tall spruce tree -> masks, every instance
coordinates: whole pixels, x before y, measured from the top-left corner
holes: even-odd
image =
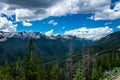
[[[73,79],[74,80],[85,80],[85,78],[81,69],[80,64],[81,63],[79,63],[77,71]]]
[[[12,69],[9,63],[6,61],[2,69],[3,69],[2,72],[1,76],[1,80],[14,80],[12,75],[11,72],[12,74]]]
[[[51,75],[51,80],[59,80],[60,72],[59,71],[59,67],[56,63],[56,65],[53,65],[53,66],[50,73]]]
[[[92,69],[91,80],[99,80],[99,74],[96,68],[94,68]]]
[[[27,55],[26,54],[24,63],[25,69],[25,76],[26,80],[40,80],[40,59],[36,56],[35,55],[34,53],[33,55],[34,49],[33,43],[31,38],[30,40],[29,45],[29,51]]]
[[[22,58],[18,58],[15,69],[15,75],[16,73],[15,80],[25,80],[25,74],[24,70],[23,63],[21,59]]]

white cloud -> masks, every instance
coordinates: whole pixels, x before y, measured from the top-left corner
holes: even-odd
[[[64,35],[70,35],[75,36],[81,38],[89,39],[92,40],[96,40],[111,33],[113,32],[113,29],[107,26],[103,27],[95,28],[88,28],[84,27],[72,30],[66,31],[65,31]]]
[[[54,30],[52,28],[51,30],[46,32],[45,34],[46,36],[50,36],[54,34]]]
[[[23,26],[32,26],[32,23],[26,22],[28,21],[23,21]]]
[[[103,8],[103,9],[100,13],[99,11],[94,13],[96,14],[93,16],[94,21],[95,20],[112,20],[119,19],[120,17],[120,2],[117,2],[115,5],[114,9],[110,9],[110,5]]]
[[[49,17],[48,14],[44,13],[46,14],[44,14],[37,12],[39,13],[35,12],[37,13],[34,12],[38,10],[34,9],[36,10],[24,9],[16,9],[14,10],[13,10],[16,15],[16,21],[30,21],[41,20],[46,18]],[[21,14],[21,12],[22,12],[22,13]]]
[[[5,0],[1,0],[0,3],[0,14],[3,13],[9,15],[9,16],[15,14],[16,16],[16,21],[29,21],[38,20],[42,20],[51,16],[64,16],[68,14],[93,14],[90,19],[99,20],[112,20],[120,18],[120,2],[117,2],[115,5],[114,9],[110,9],[111,4],[111,0],[52,0],[54,1],[48,0],[39,0],[41,1],[37,0],[32,0],[26,1],[28,0],[22,1],[16,1],[16,2]],[[58,23],[54,24],[57,25],[57,24]]]
[[[12,21],[8,21],[7,18],[3,17],[0,17],[0,31],[9,32],[15,32],[16,31],[17,25],[13,24],[13,22]]]
[[[100,10],[105,9],[103,8],[111,4],[109,3],[112,1],[108,0],[98,0],[100,1],[96,0],[62,0],[61,3],[57,3],[57,4],[47,9],[47,12],[50,12],[50,15],[55,16],[63,16],[67,14],[72,14],[87,13],[94,13],[98,11],[102,11]]]
[[[3,4],[2,6],[1,4],[0,7],[2,12],[0,13],[4,13],[7,14],[11,12],[15,14],[16,16],[16,21],[24,21],[41,20],[47,18],[51,16],[64,16],[68,14],[82,14],[82,13],[84,14],[89,13],[87,14],[91,13],[96,15],[95,16],[97,19],[102,17],[98,15],[100,14],[98,13],[104,12],[107,8],[107,12],[109,9],[111,4],[111,0],[98,0],[100,1],[96,0],[52,0],[54,1],[46,0],[42,0],[38,1],[40,0],[32,1],[34,0],[26,1],[18,1],[14,2],[6,0],[1,0],[0,3]],[[115,9],[119,9],[119,4],[118,6],[117,4]],[[3,5],[6,6],[4,8]]]
[[[116,27],[118,28],[119,29],[120,29],[120,25]]]
[[[53,25],[54,26],[58,25],[58,22],[54,21],[55,20],[51,20],[47,23]]]

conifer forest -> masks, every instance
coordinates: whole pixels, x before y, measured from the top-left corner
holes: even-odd
[[[42,63],[42,62],[41,58],[34,53],[34,44],[31,38],[29,41],[29,48],[28,53],[23,57],[25,58],[18,57],[17,61],[14,63],[10,63],[9,61],[5,61],[5,63],[4,64],[0,66],[0,80],[104,80],[104,78],[108,77],[107,72],[112,71],[112,69],[114,74],[115,74],[119,73],[120,61],[120,53],[119,51],[115,51],[111,52],[110,51],[103,55],[101,54],[95,53],[95,48],[92,46],[86,46],[81,49],[81,53],[74,53],[72,49],[72,43],[70,46],[68,56],[63,60],[57,60],[51,63]],[[110,77],[106,80],[111,80]],[[108,51],[107,49],[106,51]],[[111,54],[108,54],[109,53]]]

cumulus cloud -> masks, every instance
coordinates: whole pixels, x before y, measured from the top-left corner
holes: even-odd
[[[75,36],[81,38],[89,39],[92,40],[96,40],[102,37],[107,35],[108,34],[112,33],[113,31],[113,29],[107,26],[103,27],[95,28],[88,28],[84,27],[72,30],[66,31],[65,31],[64,35],[70,35]]]
[[[120,29],[120,25],[116,27],[118,28],[119,29]]]
[[[89,13],[87,14],[91,13],[94,14],[94,19],[96,20],[103,19],[104,17],[105,15],[105,18],[106,19],[111,19],[113,16],[114,18],[112,19],[118,18],[119,18],[119,13],[114,11],[120,10],[119,9],[119,5],[117,3],[116,5],[114,9],[115,10],[111,10],[110,8],[111,4],[111,0],[98,0],[100,1],[96,0],[21,0],[17,1],[11,0],[0,0],[0,4],[3,4],[1,5],[0,5],[1,13],[3,13],[9,15],[11,14],[9,13],[14,13],[16,16],[16,21],[23,21],[28,20],[26,21],[37,20],[41,20],[49,17],[50,16],[64,16],[68,14],[84,14]],[[109,13],[109,18],[106,17],[105,14],[108,13]],[[114,16],[110,13],[114,13],[115,13]],[[103,14],[104,14],[104,16],[102,15]]]
[[[8,21],[7,18],[3,17],[0,17],[0,31],[9,32],[15,32],[16,30],[17,25],[13,24],[13,22],[12,21]]]
[[[98,11],[97,13],[96,11],[94,16],[91,16],[91,19],[98,20],[112,20],[119,19],[120,17],[120,2],[117,2],[112,10],[111,8],[110,10],[110,5],[105,7],[106,8],[102,8],[104,9],[100,12]]]
[[[51,15],[55,16],[59,16],[69,14],[73,14],[86,13],[84,14],[89,13],[94,13],[98,11],[100,11],[105,7],[109,5],[110,5],[111,1],[109,0],[98,0],[100,1],[96,0],[62,0],[61,3],[57,3],[57,4],[47,9],[48,13],[49,11]]]
[[[58,25],[58,21],[57,23],[55,20],[51,20],[47,23],[53,25],[54,26]]]
[[[46,36],[50,36],[54,34],[54,30],[52,28],[51,30],[46,32],[45,34]]]
[[[13,5],[25,8],[37,8],[42,7],[40,8],[45,8],[49,7],[53,5],[59,1],[61,0],[21,0],[17,1],[11,0],[2,0],[0,1],[11,5],[12,5],[13,8]]]
[[[32,26],[32,24],[26,21],[23,21],[23,26]]]

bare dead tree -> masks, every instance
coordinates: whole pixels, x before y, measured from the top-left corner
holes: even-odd
[[[82,64],[82,69],[86,80],[91,80],[91,77],[92,69],[95,63],[95,60],[93,56],[92,55],[94,52],[93,47],[87,46],[83,48],[82,51],[82,57],[83,55]]]
[[[72,80],[74,75],[74,67],[72,57],[73,59],[72,53],[73,55],[73,46],[71,42],[70,47],[67,61],[66,62],[66,72],[65,77],[66,75],[66,80]]]

